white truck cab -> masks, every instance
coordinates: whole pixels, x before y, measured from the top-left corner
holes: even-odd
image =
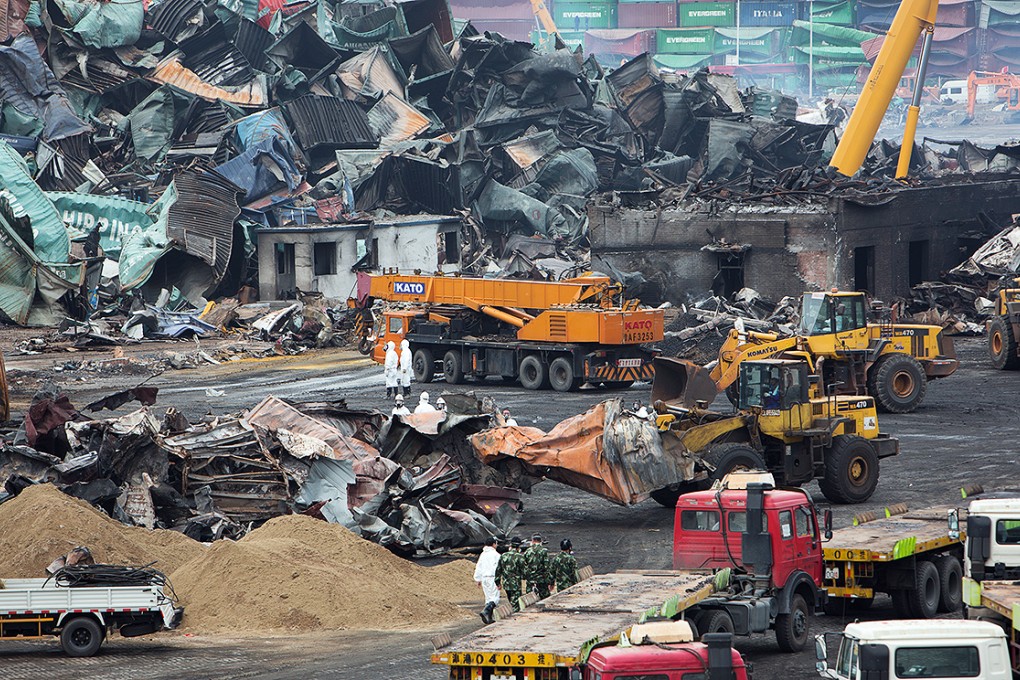
[[[977,581],[989,580],[1020,579],[1020,498],[989,498],[971,500],[967,515],[967,526],[965,575]]]
[[[840,637],[839,651],[833,668],[828,666],[826,636],[816,636],[816,668],[821,676],[830,680],[894,680],[912,678],[991,680],[1011,680],[1012,675],[1006,637],[1002,628],[991,623],[979,621],[933,619],[860,622],[847,625]]]

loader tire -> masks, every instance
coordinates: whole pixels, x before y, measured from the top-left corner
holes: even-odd
[[[906,354],[890,354],[880,359],[868,372],[868,393],[875,398],[877,407],[883,411],[893,413],[912,413],[923,401],[927,388],[927,379],[923,368],[918,360]]]
[[[573,364],[569,358],[565,357],[557,357],[550,363],[549,370],[549,382],[554,390],[560,392],[567,392],[576,391],[580,386],[580,381],[576,378]]]
[[[999,370],[1017,370],[1020,366],[1020,355],[1018,355],[1018,346],[1017,339],[1014,335],[1012,325],[1006,317],[998,316],[990,320],[988,330],[988,346],[989,354],[993,367]]]
[[[862,503],[869,499],[877,487],[879,476],[879,459],[873,446],[864,438],[852,435],[842,435],[835,438],[831,447],[826,453],[825,462],[825,475],[819,482],[820,489],[827,499],[834,503],[847,504]]]
[[[941,555],[932,560],[938,573],[940,588],[938,611],[943,613],[959,611],[962,605],[962,567],[959,560],[954,555]]]
[[[682,495],[696,491],[704,490],[705,486],[693,483],[684,483],[669,487],[665,487],[651,492],[650,495],[651,499],[665,508],[674,509],[679,499]]]
[[[448,384],[455,385],[464,382],[464,374],[460,350],[450,350],[444,355],[443,364],[443,372],[445,380]]]
[[[521,361],[519,368],[519,379],[521,384],[525,389],[534,390],[548,389],[549,385],[549,380],[547,367],[539,356],[533,354],[525,356]]]
[[[752,470],[767,470],[765,463],[761,455],[750,445],[742,443],[725,443],[714,446],[709,452],[702,456],[703,461],[714,467],[713,471],[709,472],[709,483],[703,488],[708,488],[714,482],[723,478],[726,474],[741,468]]]
[[[414,352],[412,360],[412,370],[415,381],[419,383],[428,383],[433,380],[435,373],[435,363],[433,354],[430,349],[422,348]]]
[[[811,613],[803,596],[798,593],[792,596],[790,603],[790,613],[777,615],[775,621],[775,630],[777,642],[781,652],[794,653],[802,651],[806,644],[809,636],[809,622]]]
[[[60,637],[62,649],[69,657],[92,657],[99,651],[104,639],[104,631],[97,621],[90,616],[78,616],[64,623]]]
[[[918,619],[927,619],[934,618],[937,613],[940,600],[941,588],[938,571],[932,562],[924,560],[917,560],[915,566],[914,587],[906,591],[907,602],[912,617]]]

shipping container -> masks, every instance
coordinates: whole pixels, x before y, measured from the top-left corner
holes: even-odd
[[[738,25],[742,27],[788,27],[793,25],[793,21],[797,18],[797,4],[793,2],[752,2],[744,1],[739,4],[739,20]]]
[[[801,3],[797,17],[806,21],[811,21],[811,7],[813,3],[813,22],[846,26],[853,26],[857,23],[853,3],[849,0],[845,0],[833,2],[820,0],[816,0],[812,3]],[[939,19],[941,24],[941,13]]]
[[[738,41],[740,49],[741,63],[759,63],[785,61],[785,58],[780,58],[784,45],[784,32],[788,29],[764,27],[742,27],[741,29],[717,28],[715,39],[715,50],[717,54],[736,56]]]
[[[660,29],[657,33],[657,52],[668,54],[684,54],[711,55],[714,51],[715,28],[679,28],[677,29]]]
[[[559,34],[561,39],[568,48],[572,50],[584,46],[584,32],[560,31]],[[531,40],[533,44],[538,45],[543,44],[547,35],[544,31],[534,30],[531,35]]]
[[[590,2],[586,3],[556,2],[553,6],[553,16],[556,26],[561,29],[571,31],[583,31],[594,29],[617,28],[617,6],[615,2]]]
[[[704,27],[708,26],[731,27],[735,25],[735,4],[731,2],[695,2],[679,4],[677,14],[677,25],[681,27]]]
[[[535,25],[533,20],[526,21],[516,20],[505,21],[489,20],[480,20],[471,22],[474,27],[480,32],[496,32],[511,40],[526,42],[530,42],[531,38],[531,33]]]
[[[626,57],[634,57],[653,50],[655,45],[655,30],[631,30],[620,28],[616,29],[598,29],[586,32],[584,36],[584,53],[599,55],[610,55]]]
[[[677,5],[673,2],[644,2],[625,4],[621,3],[618,7],[618,25],[619,29],[630,28],[671,28],[677,26]]]
[[[505,0],[451,0],[450,5],[454,17],[467,20],[528,21],[534,22],[533,13],[529,3],[516,0],[512,2]]]

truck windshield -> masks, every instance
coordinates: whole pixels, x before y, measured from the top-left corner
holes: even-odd
[[[977,647],[969,646],[957,647],[905,647],[897,649],[895,653],[895,670],[897,678],[957,678],[978,677],[980,673],[979,653]]]
[[[844,637],[841,643],[838,655],[836,666],[837,673],[840,678],[852,678],[856,676],[858,642],[853,639]]]

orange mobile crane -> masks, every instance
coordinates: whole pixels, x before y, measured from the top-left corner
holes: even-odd
[[[648,380],[653,376],[652,360],[657,352],[646,346],[663,340],[664,314],[661,310],[640,307],[640,301],[623,299],[622,286],[603,276],[586,276],[555,282],[526,280],[390,274],[374,275],[359,273],[356,298],[349,299],[348,306],[362,310],[359,326],[362,337],[360,350],[383,364],[386,343],[408,340],[413,354],[412,366],[416,381],[428,383],[441,371],[447,383],[458,384],[469,378],[499,377],[505,380],[519,380],[524,388],[572,391],[587,383],[626,388],[636,380]],[[371,309],[375,299],[393,303],[383,312],[382,327],[375,333]]]

